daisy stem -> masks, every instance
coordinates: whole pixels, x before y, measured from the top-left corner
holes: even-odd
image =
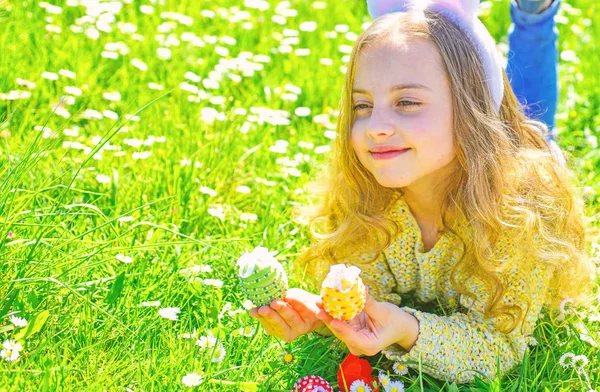
[[[421,353],[420,355],[419,353],[419,379],[420,383],[421,391],[424,391],[423,384],[422,367]]]
[[[591,389],[593,389],[592,388],[589,377],[586,370],[582,368],[581,372],[582,372],[585,378],[587,385],[588,388]]]
[[[280,346],[282,350],[282,351],[287,352],[287,350],[285,348],[284,344],[281,344],[283,343],[279,340],[277,340],[277,342]]]

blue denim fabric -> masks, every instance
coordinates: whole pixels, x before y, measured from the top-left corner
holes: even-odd
[[[520,9],[528,13],[532,14],[536,14],[544,4],[547,0],[517,0]]]
[[[511,0],[510,10],[512,22],[508,32],[509,47],[508,60],[506,71],[515,95],[524,106],[526,114],[531,118],[543,121],[549,128],[548,141],[555,139],[555,118],[558,95],[558,52],[557,45],[558,31],[555,25],[554,18],[560,6],[561,0],[556,0],[545,10],[539,14],[531,14],[519,9],[515,0]]]

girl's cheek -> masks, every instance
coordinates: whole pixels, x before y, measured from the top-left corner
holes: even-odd
[[[361,131],[360,130],[360,126],[359,126],[355,123],[354,123],[351,129],[350,137],[352,142],[355,143],[358,139]]]
[[[426,118],[421,117],[413,119],[411,121],[404,124],[404,129],[406,133],[411,135],[417,138],[421,138],[431,136],[432,132],[437,128],[436,124]]]
[[[359,130],[353,128],[352,132],[350,136],[350,144],[353,151],[358,155],[360,155],[359,152],[361,149],[360,147],[365,143],[361,140],[364,140]]]

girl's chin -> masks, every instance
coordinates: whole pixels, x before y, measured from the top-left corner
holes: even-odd
[[[410,185],[411,183],[412,182],[405,179],[396,179],[386,178],[384,179],[378,179],[378,183],[382,186],[388,188],[402,188]]]

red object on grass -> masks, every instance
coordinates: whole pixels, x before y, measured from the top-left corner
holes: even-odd
[[[331,386],[326,380],[321,377],[313,375],[309,375],[302,378],[297,381],[292,388],[292,392],[334,392]]]
[[[372,368],[367,360],[359,358],[356,356],[350,353],[342,363],[338,370],[338,380],[339,388],[344,392],[349,392],[350,387],[354,381],[361,380],[371,387],[373,392],[377,392],[376,384],[377,380],[372,377]]]

